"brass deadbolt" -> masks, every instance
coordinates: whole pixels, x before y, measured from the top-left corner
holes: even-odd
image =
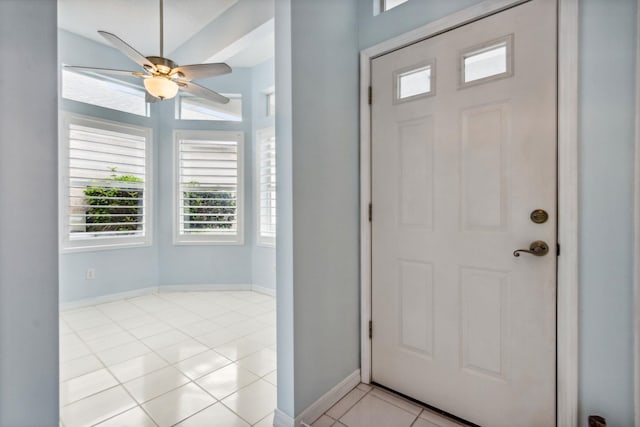
[[[533,211],[532,211],[530,215],[530,218],[534,223],[539,224],[545,223],[548,219],[548,214],[545,210],[541,209],[537,209]]]

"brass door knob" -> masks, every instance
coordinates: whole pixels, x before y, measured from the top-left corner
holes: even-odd
[[[549,251],[549,247],[546,242],[539,240],[531,243],[529,249],[519,249],[514,251],[513,254],[515,257],[519,257],[521,252],[523,253],[527,253],[531,254],[535,256],[545,256]]]

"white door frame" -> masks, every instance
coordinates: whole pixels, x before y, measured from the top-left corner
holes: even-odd
[[[578,426],[578,212],[578,0],[558,0],[558,241],[561,246],[561,254],[558,258],[557,290],[557,425],[571,427]],[[371,60],[376,57],[525,2],[530,0],[487,0],[411,31],[361,51],[360,56],[360,167],[361,275],[361,379],[365,384],[371,381],[371,345],[368,328],[371,317],[371,225],[369,221],[369,206],[371,199],[371,111],[369,103],[369,88],[371,84]]]
[[[635,104],[636,108],[635,137],[634,182],[634,235],[633,242],[634,246],[633,267],[633,275],[634,303],[633,305],[634,333],[634,418],[636,426],[640,426],[640,264],[638,260],[640,256],[640,31],[638,31],[636,42],[636,99]],[[637,26],[640,30],[640,0],[636,2],[638,9],[636,18]]]

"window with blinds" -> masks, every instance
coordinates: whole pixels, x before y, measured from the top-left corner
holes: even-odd
[[[176,244],[243,244],[242,197],[243,134],[239,132],[183,131],[176,131],[175,138],[177,167],[176,188],[176,198],[177,204],[174,239]]]
[[[148,160],[151,135],[151,129],[74,115],[67,115],[64,122],[65,141],[63,164],[61,170],[66,171],[62,184],[65,202],[60,216],[63,222],[63,248],[68,249],[111,247],[123,245],[144,245],[150,243],[150,216],[147,208],[150,200],[149,164]]]
[[[258,237],[258,245],[275,246],[276,228],[276,168],[275,145],[275,134],[274,129],[265,129],[257,133],[258,148],[257,159],[258,191]]]

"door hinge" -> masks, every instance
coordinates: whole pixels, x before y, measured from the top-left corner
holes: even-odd
[[[372,321],[369,321],[369,339],[372,339]]]
[[[557,251],[556,255],[559,256],[560,256],[560,245],[561,244],[557,243]]]
[[[370,223],[372,220],[372,204],[370,203],[368,207],[368,217]]]
[[[372,105],[372,86],[369,86],[368,89],[368,104],[371,105]]]

